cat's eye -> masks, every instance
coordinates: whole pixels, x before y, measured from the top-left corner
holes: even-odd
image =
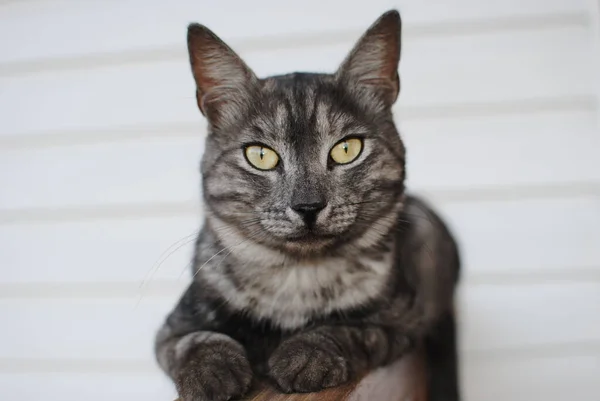
[[[254,167],[261,170],[270,170],[274,169],[277,165],[279,161],[279,157],[275,151],[267,147],[262,146],[258,145],[251,145],[246,147],[244,151],[247,161]]]
[[[350,138],[341,141],[332,148],[330,152],[331,159],[338,164],[346,164],[350,163],[356,159],[360,154],[362,150],[363,144],[362,140],[357,138]]]

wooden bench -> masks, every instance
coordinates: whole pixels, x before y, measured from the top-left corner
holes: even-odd
[[[426,391],[424,368],[424,363],[417,353],[406,357],[389,366],[375,370],[361,378],[346,385],[325,390],[317,393],[295,394],[283,394],[272,387],[263,383],[258,384],[254,390],[242,400],[247,401],[426,401]]]

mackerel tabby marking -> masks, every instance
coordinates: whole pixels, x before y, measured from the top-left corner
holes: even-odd
[[[183,401],[226,400],[241,396],[247,391],[254,376],[266,376],[284,392],[311,392],[345,383],[365,370],[389,364],[423,340],[429,351],[431,400],[458,400],[454,327],[451,306],[459,268],[458,248],[444,223],[424,202],[405,194],[405,149],[394,124],[391,108],[399,93],[398,63],[400,58],[401,20],[396,10],[383,14],[364,34],[334,74],[297,73],[259,79],[239,57],[208,28],[192,23],[187,31],[191,68],[196,82],[198,106],[210,124],[201,169],[206,218],[196,243],[192,282],[156,337],[156,355],[161,368],[172,378]],[[247,146],[258,146],[276,153],[277,162],[262,170],[252,165],[244,154]],[[338,163],[329,154],[336,144],[348,150],[349,138],[358,138],[351,146],[363,146],[350,162]]]

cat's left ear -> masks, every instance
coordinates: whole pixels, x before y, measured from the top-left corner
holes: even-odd
[[[254,73],[236,53],[215,34],[205,26],[198,24],[189,24],[187,38],[190,63],[194,79],[196,83],[196,95],[199,108],[213,126],[221,126],[234,121],[240,116],[251,101],[252,94],[258,86],[258,79]]]
[[[365,96],[372,99],[363,99],[367,101],[376,100],[383,103],[386,107],[390,107],[397,99],[400,88],[398,69],[401,46],[401,18],[397,10],[392,10],[383,14],[378,20],[373,23],[358,41],[335,74],[344,84],[352,89],[358,89],[360,96]]]

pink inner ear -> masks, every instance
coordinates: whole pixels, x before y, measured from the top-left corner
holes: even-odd
[[[395,101],[399,93],[400,86],[399,81],[398,66],[400,54],[401,21],[398,12],[389,12],[384,14],[363,34],[347,57],[338,71],[338,75],[348,79],[367,89],[389,105]]]
[[[221,125],[223,117],[233,118],[258,80],[254,74],[237,54],[219,38],[207,28],[202,26],[194,26],[188,30],[188,49],[192,71],[196,84],[196,98],[198,107],[204,116],[214,125]]]

